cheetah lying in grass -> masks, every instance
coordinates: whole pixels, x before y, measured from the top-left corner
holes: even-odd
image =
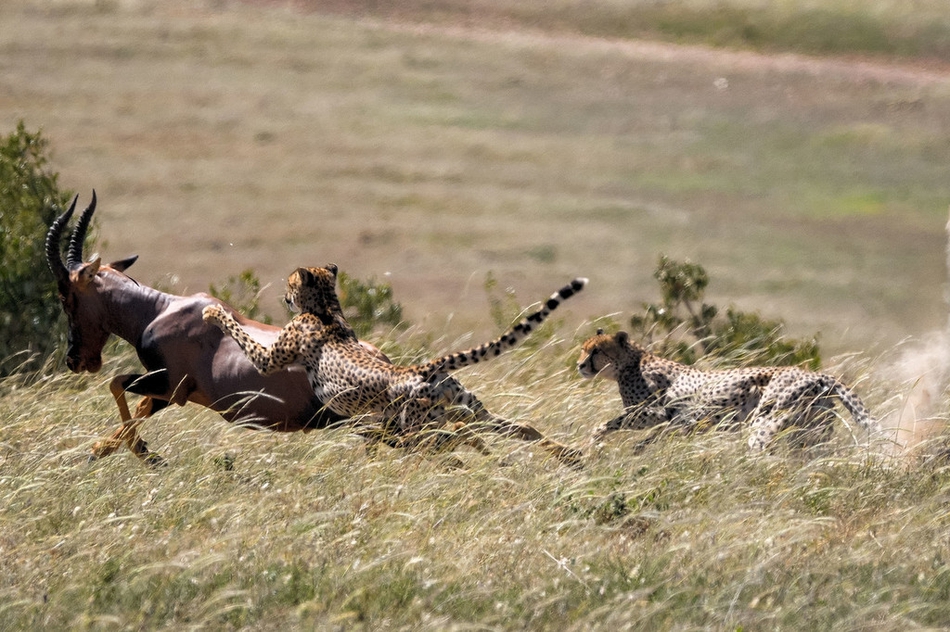
[[[299,268],[289,276],[286,300],[299,314],[283,328],[276,342],[268,349],[252,340],[229,314],[216,306],[208,306],[203,312],[204,320],[215,324],[234,338],[257,369],[265,375],[291,364],[303,364],[316,395],[338,414],[374,424],[359,431],[372,445],[380,441],[396,447],[423,447],[434,450],[448,450],[465,443],[487,454],[485,444],[473,432],[482,429],[540,444],[566,463],[576,464],[581,456],[578,452],[548,439],[531,426],[516,424],[492,415],[475,396],[450,375],[450,371],[488,360],[518,345],[562,302],[583,289],[588,279],[575,279],[549,298],[540,310],[530,315],[498,339],[466,351],[445,356],[420,365],[400,366],[381,361],[362,346],[343,314],[336,292],[337,266],[330,264],[323,268]]]
[[[783,429],[794,427],[809,431],[801,443],[810,445],[826,440],[832,431],[831,417],[836,397],[870,435],[881,430],[858,397],[835,377],[792,367],[751,367],[709,371],[704,371],[657,356],[631,340],[625,331],[610,335],[601,331],[584,343],[577,365],[581,375],[586,378],[600,376],[617,381],[625,410],[623,414],[609,421],[595,432],[595,441],[616,430],[656,428],[640,447],[655,440],[664,429],[656,426],[671,424],[689,429],[701,425],[737,428],[751,420],[750,450],[762,451]]]

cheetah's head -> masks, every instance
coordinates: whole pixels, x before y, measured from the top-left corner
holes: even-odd
[[[328,264],[324,267],[297,268],[288,278],[288,283],[285,301],[293,311],[321,315],[333,314],[341,311],[340,305],[335,289],[338,267],[334,264]]]
[[[608,379],[617,380],[619,371],[632,360],[639,361],[637,349],[631,344],[627,332],[620,331],[614,334],[605,334],[602,329],[598,329],[597,334],[584,342],[577,364],[578,369],[582,377],[589,379],[599,375]]]

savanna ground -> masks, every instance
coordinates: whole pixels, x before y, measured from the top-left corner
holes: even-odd
[[[534,423],[553,437],[578,446],[620,406],[612,384],[579,382],[571,366],[579,341],[608,313],[621,324],[657,291],[650,275],[659,252],[702,262],[711,274],[710,299],[786,320],[792,333],[820,332],[828,370],[847,377],[880,417],[942,426],[945,416],[944,282],[947,207],[950,200],[950,79],[946,11],[941,2],[889,3],[683,2],[749,28],[689,28],[608,2],[561,3],[399,3],[384,11],[374,3],[16,2],[0,4],[0,126],[11,131],[20,119],[50,137],[61,186],[100,196],[99,243],[105,260],[141,254],[131,273],[142,281],[194,292],[250,267],[270,286],[261,300],[281,320],[276,296],[293,266],[334,261],[353,276],[388,280],[415,325],[389,348],[445,352],[493,332],[483,285],[490,273],[527,305],[579,273],[591,278],[590,287],[558,313],[555,334],[459,377],[501,415]],[[672,438],[636,455],[630,437],[617,436],[576,471],[559,466],[531,447],[494,439],[492,458],[462,452],[465,470],[449,470],[443,461],[389,451],[371,460],[343,430],[285,437],[230,427],[213,414],[190,407],[165,411],[143,431],[171,465],[156,472],[126,453],[87,465],[88,448],[117,418],[105,384],[135,362],[121,346],[111,350],[102,375],[6,380],[0,392],[0,628],[523,628],[906,629],[950,626],[950,480],[937,446],[887,458],[854,446],[843,423],[834,446],[814,453],[749,457],[735,435]],[[796,12],[818,11],[822,28],[848,36],[838,50],[793,36]]]

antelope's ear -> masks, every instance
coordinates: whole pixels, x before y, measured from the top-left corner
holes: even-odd
[[[72,275],[75,282],[81,289],[91,282],[99,271],[101,266],[101,258],[97,256],[89,262],[81,265],[73,271]]]
[[[130,267],[137,261],[138,255],[135,255],[110,263],[109,266],[118,271],[123,272]]]

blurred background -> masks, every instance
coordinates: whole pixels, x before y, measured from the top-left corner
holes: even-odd
[[[132,275],[143,282],[191,293],[250,269],[263,286],[260,308],[281,323],[285,317],[278,300],[287,274],[296,266],[334,262],[352,276],[390,283],[408,321],[459,333],[488,331],[486,284],[492,277],[525,304],[545,296],[574,275],[591,277],[588,293],[567,309],[587,319],[614,313],[620,324],[659,296],[653,273],[661,254],[702,264],[709,273],[708,299],[786,321],[791,334],[818,333],[826,353],[881,350],[944,327],[945,235],[950,188],[950,21],[943,1],[786,2],[781,0],[432,2],[299,2],[11,0],[0,8],[0,130],[12,131],[19,121],[44,132],[61,188],[80,193],[81,206],[98,190],[98,245],[106,261],[139,253]]]

